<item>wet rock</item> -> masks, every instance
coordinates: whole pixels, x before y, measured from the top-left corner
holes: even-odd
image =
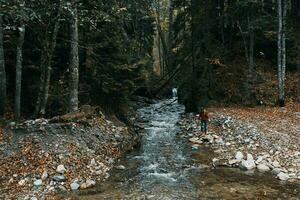
[[[43,184],[41,179],[37,179],[39,180],[34,181],[33,185],[37,187],[39,187]]]
[[[58,175],[60,176],[54,176],[52,179],[57,182],[64,182],[65,181],[65,177],[62,175]]]
[[[79,189],[80,187],[80,186],[77,182],[73,182],[70,186],[71,190],[74,191]]]
[[[63,174],[66,170],[67,169],[63,166],[65,165],[59,165],[56,170],[57,173]]]
[[[277,175],[278,179],[279,179],[283,181],[285,181],[289,179],[290,178],[289,175],[283,172],[281,172]]]
[[[236,160],[242,160],[244,157],[243,153],[240,151],[238,151],[235,156]]]
[[[258,166],[257,164],[257,169],[261,172],[265,172],[270,171],[270,168],[265,164],[259,164]]]

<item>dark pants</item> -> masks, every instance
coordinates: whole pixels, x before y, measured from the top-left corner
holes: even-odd
[[[203,132],[207,133],[208,121],[206,120],[201,120],[201,132]]]

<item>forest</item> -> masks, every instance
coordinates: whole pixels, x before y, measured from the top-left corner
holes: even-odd
[[[300,1],[295,0],[99,0],[0,0],[0,199],[196,199],[200,198],[233,199],[266,199],[300,197],[300,164]],[[161,176],[180,180],[168,174],[182,174],[181,168],[195,165],[195,161],[218,170],[225,167],[241,168],[235,178],[247,176],[243,170],[271,171],[277,177],[271,180],[264,174],[260,183],[247,182],[245,192],[240,192],[243,184],[232,186],[226,175],[231,173],[225,170],[220,177],[216,178],[217,172],[210,170],[206,176],[194,174],[203,178],[204,182],[220,178],[224,182],[212,189],[206,184],[187,179],[186,185],[192,185],[186,190],[180,184],[173,187],[168,183],[162,184]],[[125,188],[113,190],[113,186],[101,187],[99,183],[116,184],[113,180],[119,176],[126,180],[131,178],[136,172],[153,191],[135,186],[129,195]],[[144,160],[138,166],[125,159],[132,149],[142,157],[146,152],[150,160]],[[202,115],[198,115],[204,108],[208,110],[208,132],[202,130]],[[266,189],[260,189],[278,179],[288,182],[279,188],[275,184]],[[219,192],[228,186],[238,191],[236,197],[230,192]],[[184,161],[176,160],[179,152],[173,152],[175,148],[186,156]],[[156,166],[154,172],[143,172],[145,167]],[[202,189],[190,194],[189,192],[200,185]],[[69,191],[86,190],[87,192],[73,194]],[[147,180],[149,173],[160,176]],[[197,154],[199,159],[193,160],[191,153]],[[175,171],[167,168],[175,164]],[[206,154],[202,155],[202,148],[207,149]],[[133,164],[139,173],[131,170]],[[177,135],[183,135],[181,140],[176,139]],[[97,188],[94,193],[90,188]],[[174,149],[168,146],[174,144]]]

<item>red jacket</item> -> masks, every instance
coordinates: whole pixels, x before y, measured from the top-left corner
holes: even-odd
[[[202,111],[199,116],[199,119],[206,121],[208,121],[209,120],[209,116],[207,111]]]

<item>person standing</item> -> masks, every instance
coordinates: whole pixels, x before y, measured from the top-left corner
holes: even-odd
[[[199,120],[201,120],[201,132],[204,132],[206,134],[208,129],[208,125],[209,117],[207,110],[204,108],[202,108],[199,116]]]

